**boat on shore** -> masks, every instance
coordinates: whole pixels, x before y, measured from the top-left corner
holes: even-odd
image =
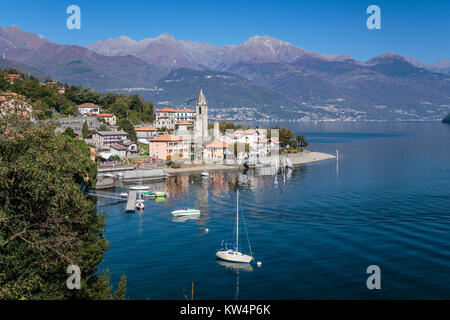
[[[196,209],[182,209],[180,210],[176,210],[171,212],[172,215],[176,217],[179,217],[184,216],[182,217],[191,216],[196,216],[201,214],[200,210]]]
[[[203,177],[209,177],[210,176],[208,172],[204,171],[206,172],[202,172],[201,175]]]

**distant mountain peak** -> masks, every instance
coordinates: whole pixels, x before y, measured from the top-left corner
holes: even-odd
[[[172,37],[174,36],[168,33],[163,33],[159,35],[154,39],[157,40],[163,40],[176,41],[174,37]]]
[[[273,45],[282,46],[290,46],[295,47],[291,43],[283,41],[273,37],[267,35],[259,36],[261,35],[257,35],[247,39],[243,44],[244,46],[249,45],[262,44],[266,46],[275,46]]]
[[[374,57],[368,61],[366,62],[369,64],[384,63],[396,61],[402,61],[408,63],[410,63],[405,57],[398,55],[392,52],[388,52]]]

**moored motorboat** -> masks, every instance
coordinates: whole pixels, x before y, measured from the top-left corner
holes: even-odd
[[[180,210],[175,210],[170,213],[176,217],[183,216],[191,216],[200,215],[200,210],[196,209],[182,209]]]
[[[206,172],[202,172],[201,175],[203,177],[209,177],[210,176],[208,172],[204,171]]]
[[[128,193],[124,192],[125,193],[120,193],[120,197],[123,198],[127,198],[128,197]]]
[[[169,196],[168,192],[162,191],[157,191],[156,193],[155,191],[155,196],[158,197],[167,197]]]
[[[147,191],[149,192],[144,192],[140,194],[140,197],[143,198],[155,198],[156,196],[155,192],[151,191]]]
[[[144,210],[145,204],[144,206],[144,201],[142,200],[137,200],[135,204],[136,209],[139,210]]]
[[[133,190],[147,190],[151,187],[147,186],[141,185],[136,185],[134,186],[130,186],[130,188],[128,189]]]

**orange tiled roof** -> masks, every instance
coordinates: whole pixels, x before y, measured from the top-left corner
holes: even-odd
[[[179,110],[175,110],[178,112],[193,113],[194,113],[196,112],[188,109],[181,109]]]
[[[92,108],[101,108],[101,107],[92,103],[85,103],[80,105],[79,104],[78,108],[87,108],[85,107]]]
[[[181,121],[176,123],[178,125],[193,125],[193,123],[191,122],[185,121]]]
[[[157,131],[157,129],[153,127],[147,126],[143,127],[141,127],[135,128],[135,131]]]
[[[177,136],[170,134],[166,134],[154,138],[148,141],[151,142],[166,142],[177,141],[181,141],[185,140],[183,137]]]
[[[171,108],[164,108],[156,111],[157,113],[160,112],[175,112],[177,111]]]
[[[111,117],[115,115],[111,113],[110,113],[100,113],[96,116],[101,117]]]

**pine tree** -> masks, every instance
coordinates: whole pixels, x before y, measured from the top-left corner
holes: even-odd
[[[126,279],[127,279],[125,275],[122,275],[120,281],[118,285],[118,289],[114,292],[113,297],[114,300],[126,300],[126,287],[127,283]]]
[[[87,136],[88,136],[90,132],[87,121],[85,120],[83,124],[82,131],[82,136],[84,140]]]

